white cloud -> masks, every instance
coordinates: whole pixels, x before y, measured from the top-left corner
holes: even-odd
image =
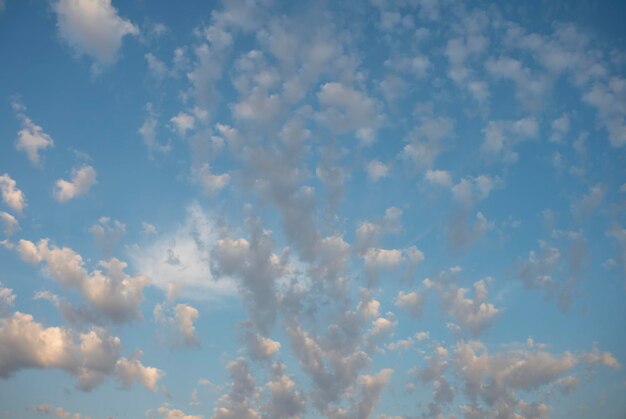
[[[162,371],[154,367],[147,367],[142,364],[139,359],[133,359],[121,358],[116,363],[115,368],[115,372],[118,378],[124,387],[130,388],[134,382],[138,382],[148,389],[154,392],[158,391],[158,382],[164,374]]]
[[[551,125],[552,131],[551,137],[551,141],[558,142],[556,143],[562,142],[563,138],[568,134],[570,127],[570,122],[568,114],[563,114],[562,116],[552,121]]]
[[[169,403],[165,403],[157,409],[157,413],[164,419],[204,419],[204,416],[198,415],[188,415],[183,411],[179,409],[172,408]],[[147,413],[147,417],[152,418],[152,415]]]
[[[163,144],[158,141],[157,136],[157,132],[158,124],[157,115],[154,110],[152,103],[148,102],[146,106],[147,115],[141,127],[139,128],[138,133],[141,135],[142,139],[148,150],[149,158],[153,158],[155,152],[166,153],[171,150],[171,145],[168,143]]]
[[[317,95],[319,102],[323,108],[319,115],[322,121],[336,132],[342,132],[367,128],[372,129],[376,128],[382,117],[378,109],[381,105],[374,99],[370,98],[367,94],[340,83],[336,82],[323,84]],[[367,138],[363,138],[367,142],[371,142]]]
[[[6,236],[10,237],[16,231],[20,229],[19,223],[16,218],[12,215],[4,211],[0,211],[0,220],[4,226],[4,231]]]
[[[66,247],[49,246],[49,239],[43,239],[36,244],[26,240],[19,240],[17,250],[23,260],[34,265],[43,264],[47,273],[58,281],[62,286],[77,289],[88,302],[94,310],[115,322],[120,323],[140,318],[139,306],[143,298],[143,289],[151,281],[146,277],[141,275],[132,277],[124,273],[127,264],[115,258],[105,261],[100,261],[98,265],[106,270],[106,274],[98,269],[89,272],[85,269],[83,258],[71,249]]]
[[[182,137],[186,136],[187,131],[193,130],[195,126],[195,118],[193,115],[183,112],[181,112],[176,115],[169,120],[173,125],[177,133]]]
[[[424,295],[415,291],[406,293],[404,291],[400,291],[395,301],[395,305],[400,308],[409,312],[413,316],[417,318],[421,316],[422,311],[424,302]]]
[[[387,176],[388,176],[389,168],[383,163],[378,160],[371,160],[367,165],[367,174],[369,179],[375,182]]]
[[[67,202],[77,197],[86,193],[97,183],[96,178],[97,174],[95,169],[90,166],[86,165],[79,168],[72,169],[72,176],[70,181],[60,179],[56,181],[53,191],[53,196],[58,202],[63,203]]]
[[[42,127],[34,123],[25,113],[26,107],[18,102],[13,102],[12,106],[21,122],[22,128],[18,133],[18,139],[15,146],[17,150],[25,153],[32,164],[39,167],[41,161],[40,151],[53,146],[55,141],[45,132]]]
[[[480,176],[464,178],[451,188],[452,194],[455,201],[464,207],[469,208],[488,197],[492,190],[499,186],[501,182],[499,178],[494,178],[487,175],[478,175]]]
[[[452,184],[452,180],[451,176],[447,171],[443,170],[433,170],[429,169],[425,175],[425,179],[431,183],[441,186],[446,187],[450,187]]]
[[[519,156],[514,147],[520,142],[537,138],[539,131],[539,126],[537,120],[531,116],[514,121],[490,121],[483,130],[484,140],[481,146],[481,153],[486,157],[491,159],[496,158],[500,159],[504,163],[510,164],[516,162]]]
[[[111,336],[104,330],[97,328],[84,333],[78,333],[71,329],[58,327],[46,327],[35,321],[31,315],[17,312],[7,317],[0,318],[0,377],[6,378],[23,369],[32,368],[43,369],[56,368],[64,370],[76,378],[78,389],[89,391],[98,385],[108,376],[115,376],[124,384],[130,385],[133,381],[138,381],[155,392],[157,382],[163,374],[160,370],[150,367],[143,367],[139,361],[120,357],[121,343],[119,338]]]
[[[57,25],[61,38],[80,55],[86,55],[96,60],[100,66],[108,66],[115,62],[124,37],[128,35],[139,35],[139,30],[134,24],[118,15],[118,11],[113,7],[110,0],[58,0],[53,3],[53,8],[57,16]]]
[[[21,190],[17,188],[16,181],[11,178],[8,174],[0,175],[0,190],[4,203],[10,208],[17,213],[21,213],[26,206],[26,201],[25,196]]]
[[[197,309],[187,304],[178,304],[172,308],[162,304],[157,304],[154,308],[153,313],[155,320],[164,327],[173,327],[177,335],[172,342],[173,346],[181,344],[188,347],[199,346],[199,339],[196,333],[194,322],[198,319],[199,313]]]
[[[609,79],[606,83],[595,83],[592,88],[583,95],[583,101],[595,107],[597,111],[597,116],[599,120],[608,132],[610,144],[614,147],[623,147],[626,143],[626,107],[624,99],[626,96],[626,79],[618,77],[614,77]]]
[[[53,415],[57,418],[62,419],[80,419],[84,417],[79,413],[71,413],[67,411],[61,407],[56,407],[46,404],[42,404],[34,407],[34,411],[38,413],[38,414]],[[85,419],[90,419],[90,416],[84,416]]]
[[[126,225],[116,220],[112,220],[108,217],[100,217],[97,224],[92,225],[89,229],[89,231],[92,235],[97,245],[106,256],[110,256],[116,243],[126,234]]]
[[[142,233],[148,235],[156,234],[157,233],[157,229],[156,226],[146,222],[142,222]]]
[[[209,164],[205,163],[198,169],[192,171],[193,178],[199,182],[204,193],[209,196],[213,196],[227,186],[230,181],[230,176],[228,173],[216,174],[212,173]]]
[[[213,220],[202,209],[198,204],[192,204],[187,209],[186,217],[182,223],[173,230],[156,235],[150,243],[140,248],[129,249],[129,258],[136,269],[151,278],[153,284],[167,292],[179,293],[184,297],[196,300],[215,300],[224,296],[233,295],[236,289],[232,280],[225,278],[216,279],[210,270],[211,250],[218,240],[217,228]]]
[[[428,115],[423,117],[421,123],[412,130],[409,135],[409,142],[403,149],[402,156],[412,162],[417,170],[422,171],[432,167],[436,159],[446,146],[444,141],[452,135],[454,127],[454,121],[447,117],[437,117]]]

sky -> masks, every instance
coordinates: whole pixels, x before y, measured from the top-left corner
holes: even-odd
[[[626,67],[626,3],[606,0],[501,2],[454,0],[289,1],[267,0],[182,1],[150,0],[0,0],[0,418],[294,419],[541,418],[626,418]]]

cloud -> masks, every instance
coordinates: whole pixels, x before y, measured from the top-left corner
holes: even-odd
[[[45,272],[58,281],[62,286],[78,290],[86,301],[90,304],[90,307],[114,322],[121,323],[141,318],[139,306],[143,298],[143,288],[149,284],[150,280],[144,276],[131,277],[124,273],[127,264],[115,258],[105,261],[101,261],[97,264],[106,271],[104,272],[98,269],[88,272],[84,265],[83,258],[71,249],[66,247],[60,248],[54,245],[50,246],[48,239],[42,239],[36,244],[27,240],[19,240],[16,250],[23,260],[34,265],[43,264]]]
[[[168,143],[163,144],[158,141],[157,136],[158,121],[156,112],[154,111],[152,103],[148,102],[146,106],[147,115],[142,125],[137,131],[141,135],[142,139],[148,150],[149,159],[153,159],[155,153],[168,153],[172,148],[170,144]]]
[[[323,109],[320,112],[319,117],[323,123],[327,124],[332,130],[339,133],[347,131],[358,130],[357,137],[366,145],[371,144],[373,139],[369,130],[375,129],[383,117],[378,109],[380,105],[377,100],[371,98],[365,93],[354,89],[341,83],[332,82],[323,84],[317,94],[318,100]]]
[[[608,132],[610,144],[614,147],[618,148],[626,145],[626,106],[623,99],[626,97],[626,79],[618,77],[612,77],[606,83],[599,82],[594,84],[583,96],[583,101],[591,105],[596,108],[598,119]]]
[[[84,391],[90,391],[98,385],[108,376],[116,376],[124,385],[130,385],[134,381],[138,381],[151,390],[156,391],[156,383],[163,374],[160,370],[150,367],[145,367],[137,360],[129,360],[120,356],[121,343],[119,338],[111,336],[104,329],[96,328],[84,333],[78,333],[71,329],[58,327],[46,327],[35,321],[31,315],[16,312],[7,317],[0,318],[0,378],[6,378],[23,369],[46,369],[55,368],[62,369],[76,378],[78,388]]]
[[[198,169],[192,171],[192,178],[196,180],[201,186],[204,193],[208,196],[213,196],[227,186],[230,181],[230,177],[229,173],[215,174],[211,172],[209,164],[205,163]]]
[[[96,178],[97,174],[95,169],[90,166],[86,165],[79,168],[72,169],[72,176],[70,181],[62,179],[57,180],[53,189],[53,195],[56,200],[62,204],[86,193],[97,183]]]
[[[152,284],[160,288],[173,298],[177,295],[194,300],[209,300],[214,301],[223,297],[235,294],[236,288],[231,278],[225,277],[216,278],[210,269],[211,261],[211,250],[218,241],[218,230],[215,221],[195,202],[187,207],[185,218],[182,223],[171,230],[154,235],[147,244],[129,249],[129,258],[135,269],[151,278]]]
[[[498,178],[494,178],[487,175],[481,175],[471,178],[465,178],[461,180],[451,188],[451,190],[454,200],[462,206],[468,208],[475,206],[479,202],[486,199],[488,197],[492,190],[499,186],[501,182]]]
[[[431,168],[439,155],[447,145],[443,142],[452,135],[454,127],[454,121],[448,117],[442,116],[431,116],[427,115],[422,118],[422,122],[410,132],[407,145],[405,145],[402,152],[402,156],[413,164],[416,170],[423,171]]]
[[[4,231],[6,236],[10,237],[16,231],[20,229],[19,223],[16,218],[12,215],[4,211],[0,211],[0,220],[4,226]]]
[[[156,321],[161,325],[175,330],[177,336],[172,341],[173,346],[183,345],[189,347],[198,347],[200,343],[196,331],[194,323],[198,318],[199,314],[198,309],[186,304],[178,304],[172,308],[164,304],[156,304],[153,310],[153,314]]]
[[[165,403],[156,410],[160,418],[167,419],[204,419],[204,416],[200,415],[188,415],[183,411],[179,409],[172,408],[169,403]],[[153,418],[151,409],[146,414],[147,417],[152,419]]]
[[[147,367],[142,364],[139,359],[134,359],[120,358],[115,365],[115,373],[124,388],[130,388],[134,382],[138,382],[148,389],[154,392],[158,391],[158,382],[164,374],[161,370],[153,367]]]
[[[110,256],[116,244],[126,233],[126,225],[117,220],[113,220],[108,217],[100,217],[97,223],[91,226],[89,230],[99,248],[106,256]]]
[[[383,163],[377,160],[373,160],[368,163],[366,168],[367,174],[369,179],[375,182],[387,176],[389,172],[389,168]]]
[[[194,116],[184,112],[181,112],[176,115],[170,119],[170,121],[178,134],[182,137],[186,136],[187,131],[193,130],[195,126],[195,118]]]
[[[395,303],[396,306],[410,313],[413,317],[418,318],[421,316],[423,310],[424,300],[424,295],[415,291],[406,293],[404,291],[400,291],[397,296]]]
[[[271,395],[270,402],[262,409],[269,417],[279,419],[288,419],[301,417],[305,413],[306,405],[306,398],[297,388],[293,378],[285,373],[286,366],[278,361],[272,365],[271,371],[272,373],[270,381],[265,386],[269,391]]]
[[[247,361],[242,358],[238,358],[228,364],[228,368],[232,384],[231,384],[229,393],[219,398],[217,402],[218,406],[213,411],[213,419],[260,419],[261,415],[257,411],[252,408],[251,403],[256,397],[257,392],[256,383]]]
[[[451,176],[447,171],[443,170],[433,170],[429,169],[425,175],[425,179],[429,182],[442,187],[448,187],[452,186],[452,180]]]
[[[5,173],[5,174],[0,176],[0,190],[2,197],[3,202],[10,208],[14,211],[21,214],[24,208],[27,206],[25,196],[21,190],[17,188],[16,181],[12,179],[9,175]]]
[[[39,414],[44,415],[52,415],[60,419],[80,419],[82,418],[87,419],[91,418],[88,416],[83,416],[79,413],[71,413],[60,407],[55,407],[48,404],[41,404],[34,407],[34,411]]]
[[[123,39],[127,35],[139,35],[139,30],[134,24],[118,15],[118,11],[113,7],[110,0],[58,0],[53,3],[53,9],[57,17],[57,27],[61,38],[80,55],[86,55],[95,60],[99,65],[104,67],[112,65],[116,61]]]
[[[17,150],[25,153],[32,164],[38,167],[41,163],[41,159],[40,152],[55,145],[53,139],[44,131],[42,127],[34,123],[25,113],[26,107],[18,102],[13,102],[12,106],[21,122],[22,128],[18,133],[18,139],[15,146]]]
[[[537,138],[539,133],[539,126],[537,120],[531,116],[514,121],[489,121],[487,125],[482,131],[484,135],[484,139],[480,149],[483,156],[489,159],[500,159],[503,163],[508,164],[514,163],[518,160],[519,156],[514,147],[521,142]]]

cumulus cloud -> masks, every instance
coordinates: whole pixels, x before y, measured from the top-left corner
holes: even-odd
[[[451,176],[447,171],[443,170],[433,170],[429,169],[425,175],[425,179],[429,182],[439,186],[448,187],[452,186],[452,180]]]
[[[204,419],[204,416],[200,415],[190,415],[186,414],[183,410],[171,407],[170,403],[165,403],[155,410],[159,418],[166,419]],[[152,409],[145,413],[147,417],[151,419],[156,418],[152,414]]]
[[[365,144],[370,144],[373,140],[370,130],[375,129],[382,118],[378,109],[380,105],[375,99],[371,98],[366,94],[341,83],[333,82],[323,84],[317,94],[318,100],[320,104],[323,108],[319,115],[322,121],[337,132],[343,132],[347,131],[358,130],[357,137]]]
[[[18,102],[13,102],[12,106],[21,122],[22,127],[18,134],[18,139],[15,145],[16,149],[25,153],[31,163],[37,167],[42,163],[40,152],[55,145],[53,139],[44,131],[42,127],[34,123],[25,113],[26,109],[25,106]]]
[[[20,229],[19,223],[16,218],[12,215],[4,211],[0,211],[0,220],[4,227],[4,231],[6,236],[11,237],[15,231]]]
[[[88,165],[86,165],[79,168],[72,169],[72,176],[69,181],[62,179],[57,180],[53,189],[53,195],[56,200],[61,203],[65,203],[88,192],[91,188],[91,187],[97,183],[96,178],[97,174],[95,169]]]
[[[490,121],[483,130],[484,140],[481,146],[481,152],[486,158],[493,159],[499,159],[504,163],[510,164],[518,161],[519,155],[515,150],[516,145],[521,142],[537,138],[539,131],[539,125],[536,119],[532,117],[528,117],[513,121]]]
[[[461,270],[457,268],[451,268],[439,273],[434,281],[426,278],[423,282],[427,289],[432,289],[436,290],[443,310],[459,325],[474,336],[478,336],[489,328],[503,310],[488,301],[488,291],[487,287],[493,280],[489,278],[482,279],[473,283],[473,298],[468,296],[469,289],[458,286],[458,274]],[[409,307],[413,296],[404,294],[404,303]],[[399,298],[396,304],[403,301]]]
[[[407,145],[405,145],[402,152],[402,156],[412,163],[417,170],[423,171],[431,168],[439,155],[443,151],[447,145],[444,141],[453,135],[454,126],[454,122],[451,118],[444,116],[439,116],[425,115],[419,124],[410,132]]]
[[[153,107],[152,103],[148,102],[146,105],[146,110],[147,114],[142,125],[138,130],[138,132],[141,136],[144,143],[148,151],[149,158],[153,158],[155,153],[168,153],[171,149],[171,145],[168,143],[162,143],[157,139],[158,121],[158,117]]]
[[[117,243],[126,233],[126,225],[117,220],[113,220],[109,217],[100,217],[97,223],[93,225],[89,228],[89,231],[92,235],[97,245],[106,256],[110,256],[114,247]]]
[[[98,269],[88,272],[82,257],[71,249],[66,247],[60,248],[54,245],[50,245],[48,239],[42,239],[36,244],[27,240],[19,240],[16,250],[23,260],[34,265],[43,265],[46,273],[58,281],[62,286],[78,290],[92,309],[118,324],[140,318],[139,306],[143,298],[143,288],[151,282],[147,277],[139,275],[134,277],[127,275],[124,271],[128,264],[115,258],[105,261],[100,261],[98,265],[106,271]]]
[[[10,208],[17,213],[21,213],[26,206],[26,199],[24,194],[21,190],[17,188],[17,182],[6,173],[0,176],[0,190],[2,197],[3,202]]]
[[[53,4],[53,9],[56,14],[58,31],[61,38],[80,55],[86,55],[93,59],[101,66],[110,66],[117,60],[118,52],[126,35],[139,35],[139,29],[131,22],[119,16],[117,10],[112,5],[110,0],[56,0]]]
[[[387,176],[389,172],[389,168],[383,163],[377,160],[373,160],[368,163],[366,168],[367,174],[369,179],[375,182]]]
[[[400,291],[397,296],[395,303],[396,306],[408,312],[413,316],[417,318],[421,316],[423,308],[424,300],[424,295],[415,291],[409,292]]]
[[[174,329],[176,333],[172,343],[175,346],[181,345],[190,347],[199,346],[199,339],[197,335],[194,322],[199,318],[199,311],[195,308],[187,304],[178,304],[173,307],[169,307],[163,304],[156,304],[153,310],[153,314],[156,321],[163,326]]]
[[[76,378],[78,388],[88,392],[109,376],[115,376],[123,385],[129,385],[136,380],[152,391],[156,391],[156,384],[162,375],[161,371],[152,367],[145,367],[137,360],[129,360],[120,356],[121,350],[121,343],[119,338],[109,335],[105,330],[96,328],[84,333],[78,333],[71,329],[56,327],[47,327],[35,321],[31,315],[17,312],[0,319],[0,378],[7,378],[24,369],[62,369]]]
[[[213,196],[227,186],[230,181],[230,176],[228,173],[216,174],[212,173],[209,164],[205,163],[199,168],[192,172],[192,177],[198,181],[204,193],[208,196]]]

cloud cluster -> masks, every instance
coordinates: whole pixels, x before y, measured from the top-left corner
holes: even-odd
[[[53,9],[56,14],[58,31],[61,38],[80,55],[86,55],[93,59],[100,65],[106,67],[115,62],[124,37],[128,35],[139,35],[139,29],[131,22],[119,16],[117,11],[112,5],[110,0],[56,0],[53,4]]]
[[[83,258],[71,249],[66,247],[61,248],[50,244],[48,239],[42,239],[36,244],[27,240],[20,240],[15,248],[22,259],[27,262],[36,266],[43,266],[46,273],[55,279],[64,287],[78,290],[84,299],[89,303],[89,307],[106,318],[116,323],[121,323],[140,318],[139,306],[143,299],[143,288],[149,284],[150,280],[144,276],[129,276],[124,271],[128,264],[115,258],[105,261],[100,261],[99,266],[105,270],[96,269],[90,272],[86,269]]]
[[[137,359],[130,360],[121,356],[121,342],[119,338],[110,335],[104,329],[96,328],[84,333],[78,333],[71,329],[58,327],[47,327],[35,321],[32,316],[18,311],[0,319],[0,378],[7,378],[20,370],[29,368],[46,369],[54,368],[63,370],[75,377],[79,390],[90,391],[109,376],[116,377],[124,387],[138,382],[153,391],[157,391],[157,383],[163,374],[161,370],[151,367],[146,367]]]

